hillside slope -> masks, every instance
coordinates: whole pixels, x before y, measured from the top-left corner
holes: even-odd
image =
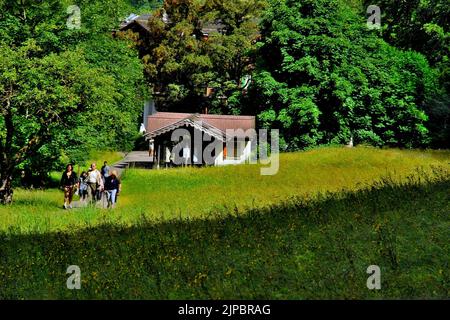
[[[261,208],[265,206],[279,203],[295,196],[313,198],[320,192],[336,192],[343,189],[357,190],[369,185],[382,177],[391,176],[394,181],[404,180],[408,176],[414,173],[419,174],[430,171],[432,167],[438,166],[450,169],[450,151],[415,151],[383,150],[372,148],[359,147],[354,149],[340,148],[322,148],[305,152],[280,154],[280,170],[276,176],[260,176],[260,165],[251,165],[220,167],[161,170],[134,170],[126,172],[123,178],[123,190],[116,210],[108,211],[97,209],[81,209],[66,211],[61,210],[63,195],[59,190],[33,191],[18,190],[15,196],[16,202],[12,207],[0,207],[0,229],[14,233],[44,233],[57,230],[73,231],[106,223],[122,224],[130,226],[136,223],[144,216],[150,220],[166,220],[176,218],[208,217],[219,211],[229,212],[237,209],[242,212],[250,208]]]

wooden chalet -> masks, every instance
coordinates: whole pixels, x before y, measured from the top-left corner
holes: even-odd
[[[256,121],[254,116],[240,116],[184,113],[158,112],[147,117],[147,121],[145,138],[149,143],[149,155],[153,163],[157,166],[163,166],[175,162],[174,157],[186,157],[186,164],[195,165],[213,165],[218,166],[232,164],[242,164],[250,161],[253,151],[256,146],[255,137],[256,139]],[[174,154],[174,147],[178,142],[172,140],[172,133],[178,129],[185,129],[189,134],[189,155]],[[217,143],[220,147],[218,153],[212,152],[214,158],[212,163],[208,163],[203,156],[206,147],[212,143]],[[195,136],[200,137],[202,143],[198,144],[193,141]]]

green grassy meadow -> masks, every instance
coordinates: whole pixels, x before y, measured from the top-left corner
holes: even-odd
[[[410,298],[449,298],[449,269],[450,151],[407,151],[359,147],[354,149],[340,148],[321,148],[310,151],[280,155],[280,172],[274,176],[260,176],[258,164],[216,168],[196,168],[161,170],[128,170],[123,175],[123,191],[116,210],[89,209],[61,210],[62,193],[57,190],[36,191],[16,190],[14,205],[0,208],[0,299],[28,298],[49,299],[211,299],[310,299],[333,298],[347,299]],[[382,290],[369,291],[366,286],[366,268],[374,263],[382,269]],[[66,288],[66,270],[69,265],[79,265],[82,272],[82,289],[73,291]]]
[[[0,207],[0,231],[14,230],[15,233],[37,233],[57,231],[71,231],[94,226],[105,223],[112,223],[131,226],[143,217],[150,220],[166,220],[182,218],[207,218],[219,211],[242,211],[280,203],[292,197],[314,198],[318,193],[357,190],[371,185],[375,181],[383,177],[391,176],[393,180],[400,181],[419,171],[429,172],[432,167],[440,166],[450,169],[450,151],[415,151],[383,150],[362,147],[353,149],[341,148],[322,148],[305,152],[280,154],[280,170],[276,176],[260,176],[260,165],[250,165],[202,168],[185,168],[165,170],[131,170],[124,173],[123,180],[123,191],[120,197],[118,208],[112,211],[91,208],[62,211],[63,196],[62,191],[55,189],[40,191],[16,190],[14,206],[8,207]],[[97,154],[97,163],[102,163],[102,157],[112,163],[111,158],[117,159],[121,155],[112,153]]]

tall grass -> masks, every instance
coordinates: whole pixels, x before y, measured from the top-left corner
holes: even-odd
[[[362,147],[353,149],[341,148],[323,148],[300,153],[280,154],[280,172],[273,176],[260,176],[260,165],[248,165],[214,168],[191,168],[163,170],[127,170],[123,177],[123,191],[117,209],[112,211],[91,208],[66,211],[61,210],[62,200],[62,193],[57,190],[37,191],[18,190],[15,196],[16,203],[9,207],[0,207],[0,230],[23,233],[78,230],[106,223],[113,223],[131,226],[139,222],[142,216],[149,220],[163,219],[207,217],[213,212],[222,211],[227,212],[237,210],[241,212],[249,208],[260,208],[285,201],[294,196],[313,199],[321,192],[335,192],[345,189],[354,191],[362,189],[381,177],[391,175],[395,181],[404,181],[406,177],[420,170],[428,173],[434,165],[450,169],[450,151],[416,151],[384,150]]]
[[[299,196],[277,204],[250,209],[244,212],[239,209],[218,211],[209,219],[183,219],[154,221],[144,215],[130,227],[108,223],[80,230],[41,233],[41,229],[26,235],[0,231],[0,299],[34,298],[43,299],[266,299],[311,299],[448,298],[450,285],[448,258],[450,250],[448,239],[450,203],[450,175],[447,169],[436,169],[431,173],[422,172],[400,181],[387,177],[355,191],[343,191],[316,195],[315,199]],[[374,264],[381,267],[382,290],[371,291],[366,288],[367,267]],[[81,269],[81,290],[67,290],[66,285],[68,265],[78,265]]]
[[[318,192],[337,191],[344,189],[356,190],[368,185],[382,176],[391,175],[400,180],[422,168],[426,171],[433,166],[445,165],[450,159],[450,153],[428,153],[392,150],[380,150],[369,148],[359,148],[351,150],[343,148],[329,148],[312,151],[286,154],[281,155],[279,173],[273,176],[260,176],[260,167],[251,165],[231,167],[195,169],[181,169],[170,171],[149,172],[144,170],[126,172],[125,187],[130,191],[125,204],[143,205],[142,212],[153,212],[156,217],[160,212],[167,218],[182,216],[198,217],[208,213],[213,208],[244,208],[273,204],[295,195],[314,197]]]

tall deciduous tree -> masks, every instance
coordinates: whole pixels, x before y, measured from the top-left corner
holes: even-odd
[[[59,168],[61,159],[81,161],[87,158],[91,149],[130,148],[138,128],[136,120],[141,111],[143,76],[143,67],[137,53],[131,49],[131,44],[113,39],[110,31],[119,21],[121,4],[127,9],[127,4],[112,0],[109,7],[102,1],[79,1],[81,12],[81,29],[68,29],[66,23],[68,18],[66,1],[53,0],[47,1],[0,2],[0,34],[5,37],[0,38],[0,203],[11,203],[13,182],[18,170],[28,169],[36,173],[47,174],[49,170]]]
[[[450,6],[448,0],[413,0],[407,1],[381,0],[376,3],[381,8],[382,16],[382,34],[384,39],[391,44],[403,49],[411,49],[425,55],[430,64],[438,70],[440,82],[440,90],[427,101],[426,111],[430,119],[428,126],[430,130],[431,146],[450,148],[450,32]],[[366,6],[373,3],[370,1],[364,1]]]
[[[262,28],[262,41],[259,51],[258,73],[255,78],[253,100],[258,102],[259,121],[266,127],[280,127],[284,146],[289,149],[299,149],[323,143],[347,143],[353,138],[356,143],[413,147],[422,145],[427,142],[426,115],[424,111],[426,98],[435,87],[437,78],[424,57],[417,53],[401,51],[389,45],[380,38],[377,30],[367,30],[365,15],[360,15],[359,11],[339,0],[273,0],[263,19]]]
[[[259,0],[215,1],[187,0],[165,0],[163,8],[154,11],[148,23],[149,31],[149,40],[140,43],[148,80],[155,93],[160,110],[200,112],[204,107],[213,108],[213,112],[238,113],[239,107],[235,98],[240,93],[240,82],[243,76],[249,73],[252,64],[249,55],[254,41],[258,36],[258,18],[266,1]],[[205,96],[207,86],[213,88],[214,92],[208,99]],[[203,33],[206,29],[211,33],[206,39]],[[228,100],[229,104],[223,104],[224,100]]]

